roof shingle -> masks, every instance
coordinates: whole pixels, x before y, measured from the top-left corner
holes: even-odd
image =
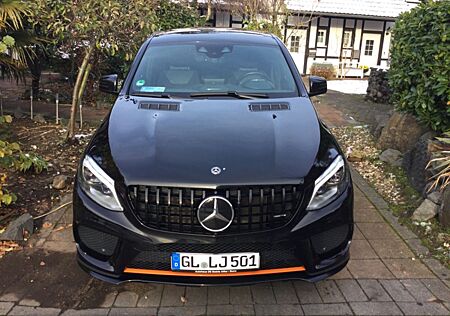
[[[295,11],[308,12],[326,13],[344,15],[371,16],[380,17],[386,17],[395,18],[401,13],[409,10],[416,6],[419,1],[409,0],[410,1],[404,0],[287,0],[287,7],[291,10]]]

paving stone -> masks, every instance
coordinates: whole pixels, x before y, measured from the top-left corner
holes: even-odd
[[[271,284],[265,283],[260,283],[262,284],[253,285],[251,286],[251,290],[253,298],[255,303],[260,304],[274,304],[277,302],[276,301]]]
[[[12,302],[0,302],[0,315],[5,315],[11,310],[14,305],[14,303]]]
[[[21,294],[20,296],[16,293],[7,293],[0,296],[0,301],[16,302],[20,300]]]
[[[410,279],[406,279],[408,280],[400,280],[400,281],[405,287],[412,296],[414,297],[417,302],[429,302],[435,299],[435,296],[428,289],[424,284],[419,281],[421,280]]]
[[[117,290],[112,292],[108,293],[105,297],[103,301],[100,305],[100,307],[105,308],[113,307],[112,306],[118,294]]]
[[[379,281],[387,292],[392,297],[394,301],[399,302],[415,302],[415,299],[411,295],[406,289],[400,281],[396,280],[379,280]]]
[[[315,286],[315,284],[301,281],[295,281],[293,283],[296,290],[298,299],[299,299],[302,304],[307,304],[322,303],[322,300]]]
[[[357,225],[360,230],[365,237],[370,240],[373,239],[399,239],[398,235],[396,234],[388,224],[384,222],[385,223],[358,223]]]
[[[185,287],[181,286],[167,285],[165,285],[163,291],[161,302],[161,306],[182,306],[183,304],[180,297],[185,295]]]
[[[333,280],[350,279],[352,279],[353,278],[347,268],[346,267],[340,271],[332,276],[327,279]]]
[[[350,304],[352,308],[356,315],[402,315],[402,313],[399,309],[394,302],[351,302]]]
[[[362,200],[368,202],[359,202],[355,201],[354,212],[354,218],[356,223],[368,223],[385,222],[381,215],[379,213],[373,206],[370,202],[367,201],[367,199]]]
[[[423,245],[421,240],[417,238],[414,239],[409,239],[404,241],[411,247],[409,248],[413,249],[413,250],[415,254],[424,256],[424,257],[428,256],[430,252],[428,248]]]
[[[205,315],[206,313],[206,306],[184,306],[182,307],[161,307],[158,312],[158,315]],[[149,315],[151,314],[146,314]]]
[[[230,293],[229,289],[231,289],[227,286],[221,286],[219,287],[209,287],[208,290],[208,305],[216,304],[221,305],[225,305],[229,304],[230,300]]]
[[[257,304],[256,306],[255,304],[255,309],[256,315],[303,315],[303,311],[300,305],[294,304],[273,305],[269,305]]]
[[[374,259],[378,258],[377,254],[375,252],[372,248],[368,241],[364,239],[360,240],[353,240],[351,244],[350,251],[350,255],[352,259]]]
[[[443,282],[438,279],[424,279],[420,281],[439,299],[445,302],[450,302],[450,290]]]
[[[350,260],[347,266],[351,274],[357,279],[393,279],[394,277],[392,273],[388,270],[381,260],[377,259],[369,259],[367,260]]]
[[[187,301],[184,305],[195,306],[206,305],[207,303],[207,295],[208,297],[207,288],[205,287],[186,287],[186,290],[185,297]]]
[[[208,305],[207,308],[207,315],[255,315],[254,307],[251,303],[246,305]]]
[[[98,308],[96,309],[86,309],[80,310],[70,309],[65,311],[61,316],[92,316],[90,315],[97,316],[108,315],[108,314],[110,310],[107,308]]]
[[[156,315],[157,313],[157,308],[119,308],[115,307],[110,309],[109,316],[143,316]]]
[[[332,280],[327,280],[316,283],[316,287],[324,303],[334,303],[345,302],[345,300],[338,287],[334,281]]]
[[[125,291],[118,294],[114,303],[115,308],[116,307],[135,307],[139,298],[138,294],[134,292],[129,291]]]
[[[398,305],[405,315],[449,315],[450,313],[442,304],[436,303],[413,303],[399,302]]]
[[[336,282],[340,290],[344,296],[347,302],[358,301],[367,301],[367,298],[363,291],[356,280],[337,280]]]
[[[361,287],[367,296],[369,301],[378,301],[383,302],[392,301],[391,297],[388,294],[377,280],[358,280],[359,283]]]
[[[58,241],[74,241],[73,232],[71,227],[57,225],[54,231],[52,231],[52,232],[47,239],[47,240]]]
[[[37,307],[41,305],[40,302],[37,301],[33,299],[29,299],[25,298],[26,299],[22,299],[19,303],[19,305],[26,306],[28,306]]]
[[[240,305],[253,304],[253,301],[250,286],[238,286],[234,287],[230,287],[230,302],[231,304]]]
[[[76,248],[74,243],[70,241],[46,241],[43,246],[44,249],[50,252],[56,252],[69,253],[76,252]]]
[[[297,304],[299,303],[295,289],[291,281],[285,281],[283,282],[276,282],[272,283],[272,286],[275,297],[278,304]]]
[[[23,306],[16,305],[9,313],[8,315],[25,315],[48,316],[59,315],[61,311],[62,310],[55,308],[46,308]]]
[[[302,308],[305,315],[353,315],[353,314],[348,304],[344,303],[333,303],[331,304],[310,304],[302,305]]]
[[[393,273],[395,277],[399,279],[414,278],[433,278],[434,276],[430,270],[419,260],[403,259],[384,259],[383,261],[391,272]]]
[[[143,294],[139,299],[137,303],[137,307],[156,307],[160,305],[163,289],[163,285],[152,285],[152,288],[148,291]]]
[[[375,240],[371,240],[369,241],[375,251],[380,258],[384,258],[388,259],[395,258],[407,258],[411,259],[415,256],[403,240],[395,239],[390,240],[388,239],[382,240],[379,239]]]
[[[361,232],[357,226],[355,226],[354,229],[353,233],[352,240],[358,240],[365,239],[364,235]]]

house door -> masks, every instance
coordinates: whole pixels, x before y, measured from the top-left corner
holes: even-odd
[[[377,65],[380,45],[381,39],[381,34],[364,33],[362,39],[362,43],[360,59],[360,65],[372,67],[376,67]]]
[[[301,29],[296,30],[288,29],[288,36],[287,46],[291,54],[299,72],[299,73],[303,73],[304,59],[305,58],[306,42],[307,30]]]

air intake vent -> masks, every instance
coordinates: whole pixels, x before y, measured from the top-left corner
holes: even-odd
[[[155,103],[143,102],[139,104],[139,109],[153,110],[170,111],[179,111],[180,109],[180,104],[178,103]]]
[[[272,111],[285,110],[289,110],[290,108],[288,103],[253,103],[249,105],[250,112],[251,111]]]

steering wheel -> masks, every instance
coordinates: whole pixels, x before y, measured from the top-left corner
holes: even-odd
[[[250,89],[259,90],[266,90],[275,89],[275,85],[274,84],[267,75],[261,72],[255,72],[257,71],[253,72],[250,72],[246,74],[241,77],[239,82],[239,86]]]

